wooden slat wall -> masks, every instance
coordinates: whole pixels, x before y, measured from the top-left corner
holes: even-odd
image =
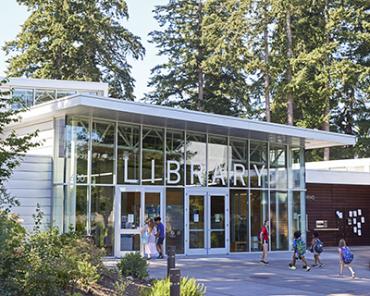
[[[320,237],[324,242],[326,246],[337,246],[339,239],[344,238],[350,246],[357,245],[370,245],[370,185],[349,185],[327,184],[317,184],[307,183],[307,190],[306,209],[308,217],[308,238],[311,237],[313,229],[316,227],[316,220],[328,220],[328,228],[339,228],[339,231],[320,231]],[[353,233],[353,225],[349,226],[347,222],[348,212],[358,209],[362,209],[362,214],[365,218],[365,222],[362,226],[362,236]],[[336,211],[341,211],[344,215],[343,219],[338,219],[336,215]]]

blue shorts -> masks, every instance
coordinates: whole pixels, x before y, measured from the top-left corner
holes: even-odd
[[[164,239],[163,237],[159,237],[157,240],[156,244],[159,245],[163,245]]]

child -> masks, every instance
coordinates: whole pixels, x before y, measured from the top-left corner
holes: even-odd
[[[341,239],[339,242],[339,250],[338,248],[339,256],[339,265],[340,269],[339,276],[343,276],[343,271],[344,267],[348,267],[349,271],[350,270],[353,280],[355,277],[355,273],[350,264],[353,260],[353,255],[349,248],[348,248],[344,239]]]
[[[301,259],[304,264],[303,268],[306,269],[307,272],[311,270],[311,268],[308,264],[306,260],[304,255],[306,251],[306,247],[305,244],[301,238],[301,232],[299,231],[295,231],[294,233],[293,248],[293,252],[292,261],[289,265],[290,270],[295,270],[296,268],[295,264],[297,259]]]
[[[263,264],[268,264],[268,258],[267,260],[268,252],[268,229],[267,231],[268,224],[268,220],[266,220],[263,225],[260,234],[260,240],[262,247],[262,254],[260,262],[265,263]]]
[[[314,263],[312,266],[314,267],[319,266],[320,268],[323,267],[323,264],[321,263],[320,256],[323,250],[323,244],[319,238],[319,233],[316,231],[313,232],[313,237],[311,243],[310,251],[313,252],[314,256]]]
[[[163,245],[165,237],[165,233],[164,226],[161,222],[161,218],[159,216],[154,219],[154,220],[156,224],[156,228],[157,232],[156,234],[157,240],[156,244],[158,253],[159,253],[158,259],[163,259]]]

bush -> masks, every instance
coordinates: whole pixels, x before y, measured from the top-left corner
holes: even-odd
[[[187,278],[185,277],[181,279],[180,286],[180,291],[182,296],[201,296],[205,295],[206,290],[203,284],[199,284],[196,280],[192,278]],[[156,281],[151,291],[148,296],[170,296],[170,281],[168,277],[167,279]]]
[[[84,289],[99,279],[99,271],[102,266],[101,260],[102,252],[91,243],[75,234],[59,234],[58,229],[50,229],[47,231],[36,231],[28,237],[24,228],[20,225],[15,217],[5,212],[0,212],[0,292],[1,296],[15,295],[34,296],[34,295],[43,296],[63,295],[69,292],[75,292],[76,289]]]
[[[124,277],[126,277],[130,276],[137,279],[144,279],[149,276],[148,275],[147,267],[148,265],[146,260],[138,253],[129,253],[123,257],[117,265],[119,270]]]

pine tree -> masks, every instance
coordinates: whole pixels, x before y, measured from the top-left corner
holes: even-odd
[[[22,27],[21,31],[14,40],[6,43],[4,49],[10,56],[7,75],[12,76],[23,76],[37,78],[64,79],[91,81],[102,81],[110,83],[110,96],[133,99],[134,80],[131,76],[130,70],[131,68],[127,61],[127,56],[131,55],[136,59],[143,57],[144,51],[139,38],[127,30],[123,25],[124,21],[128,18],[128,11],[125,1],[117,0],[56,0],[52,1],[34,0],[16,0],[19,4],[27,6],[31,14]]]
[[[247,112],[249,100],[246,67],[247,51],[244,43],[245,31],[245,15],[247,6],[242,1],[230,0],[210,0],[206,1],[185,0],[171,1],[166,5],[155,8],[155,17],[163,30],[152,32],[150,36],[159,49],[159,54],[168,57],[167,62],[152,69],[152,76],[148,85],[154,89],[146,95],[147,99],[158,104],[183,107],[190,109],[232,115],[239,115]]]

